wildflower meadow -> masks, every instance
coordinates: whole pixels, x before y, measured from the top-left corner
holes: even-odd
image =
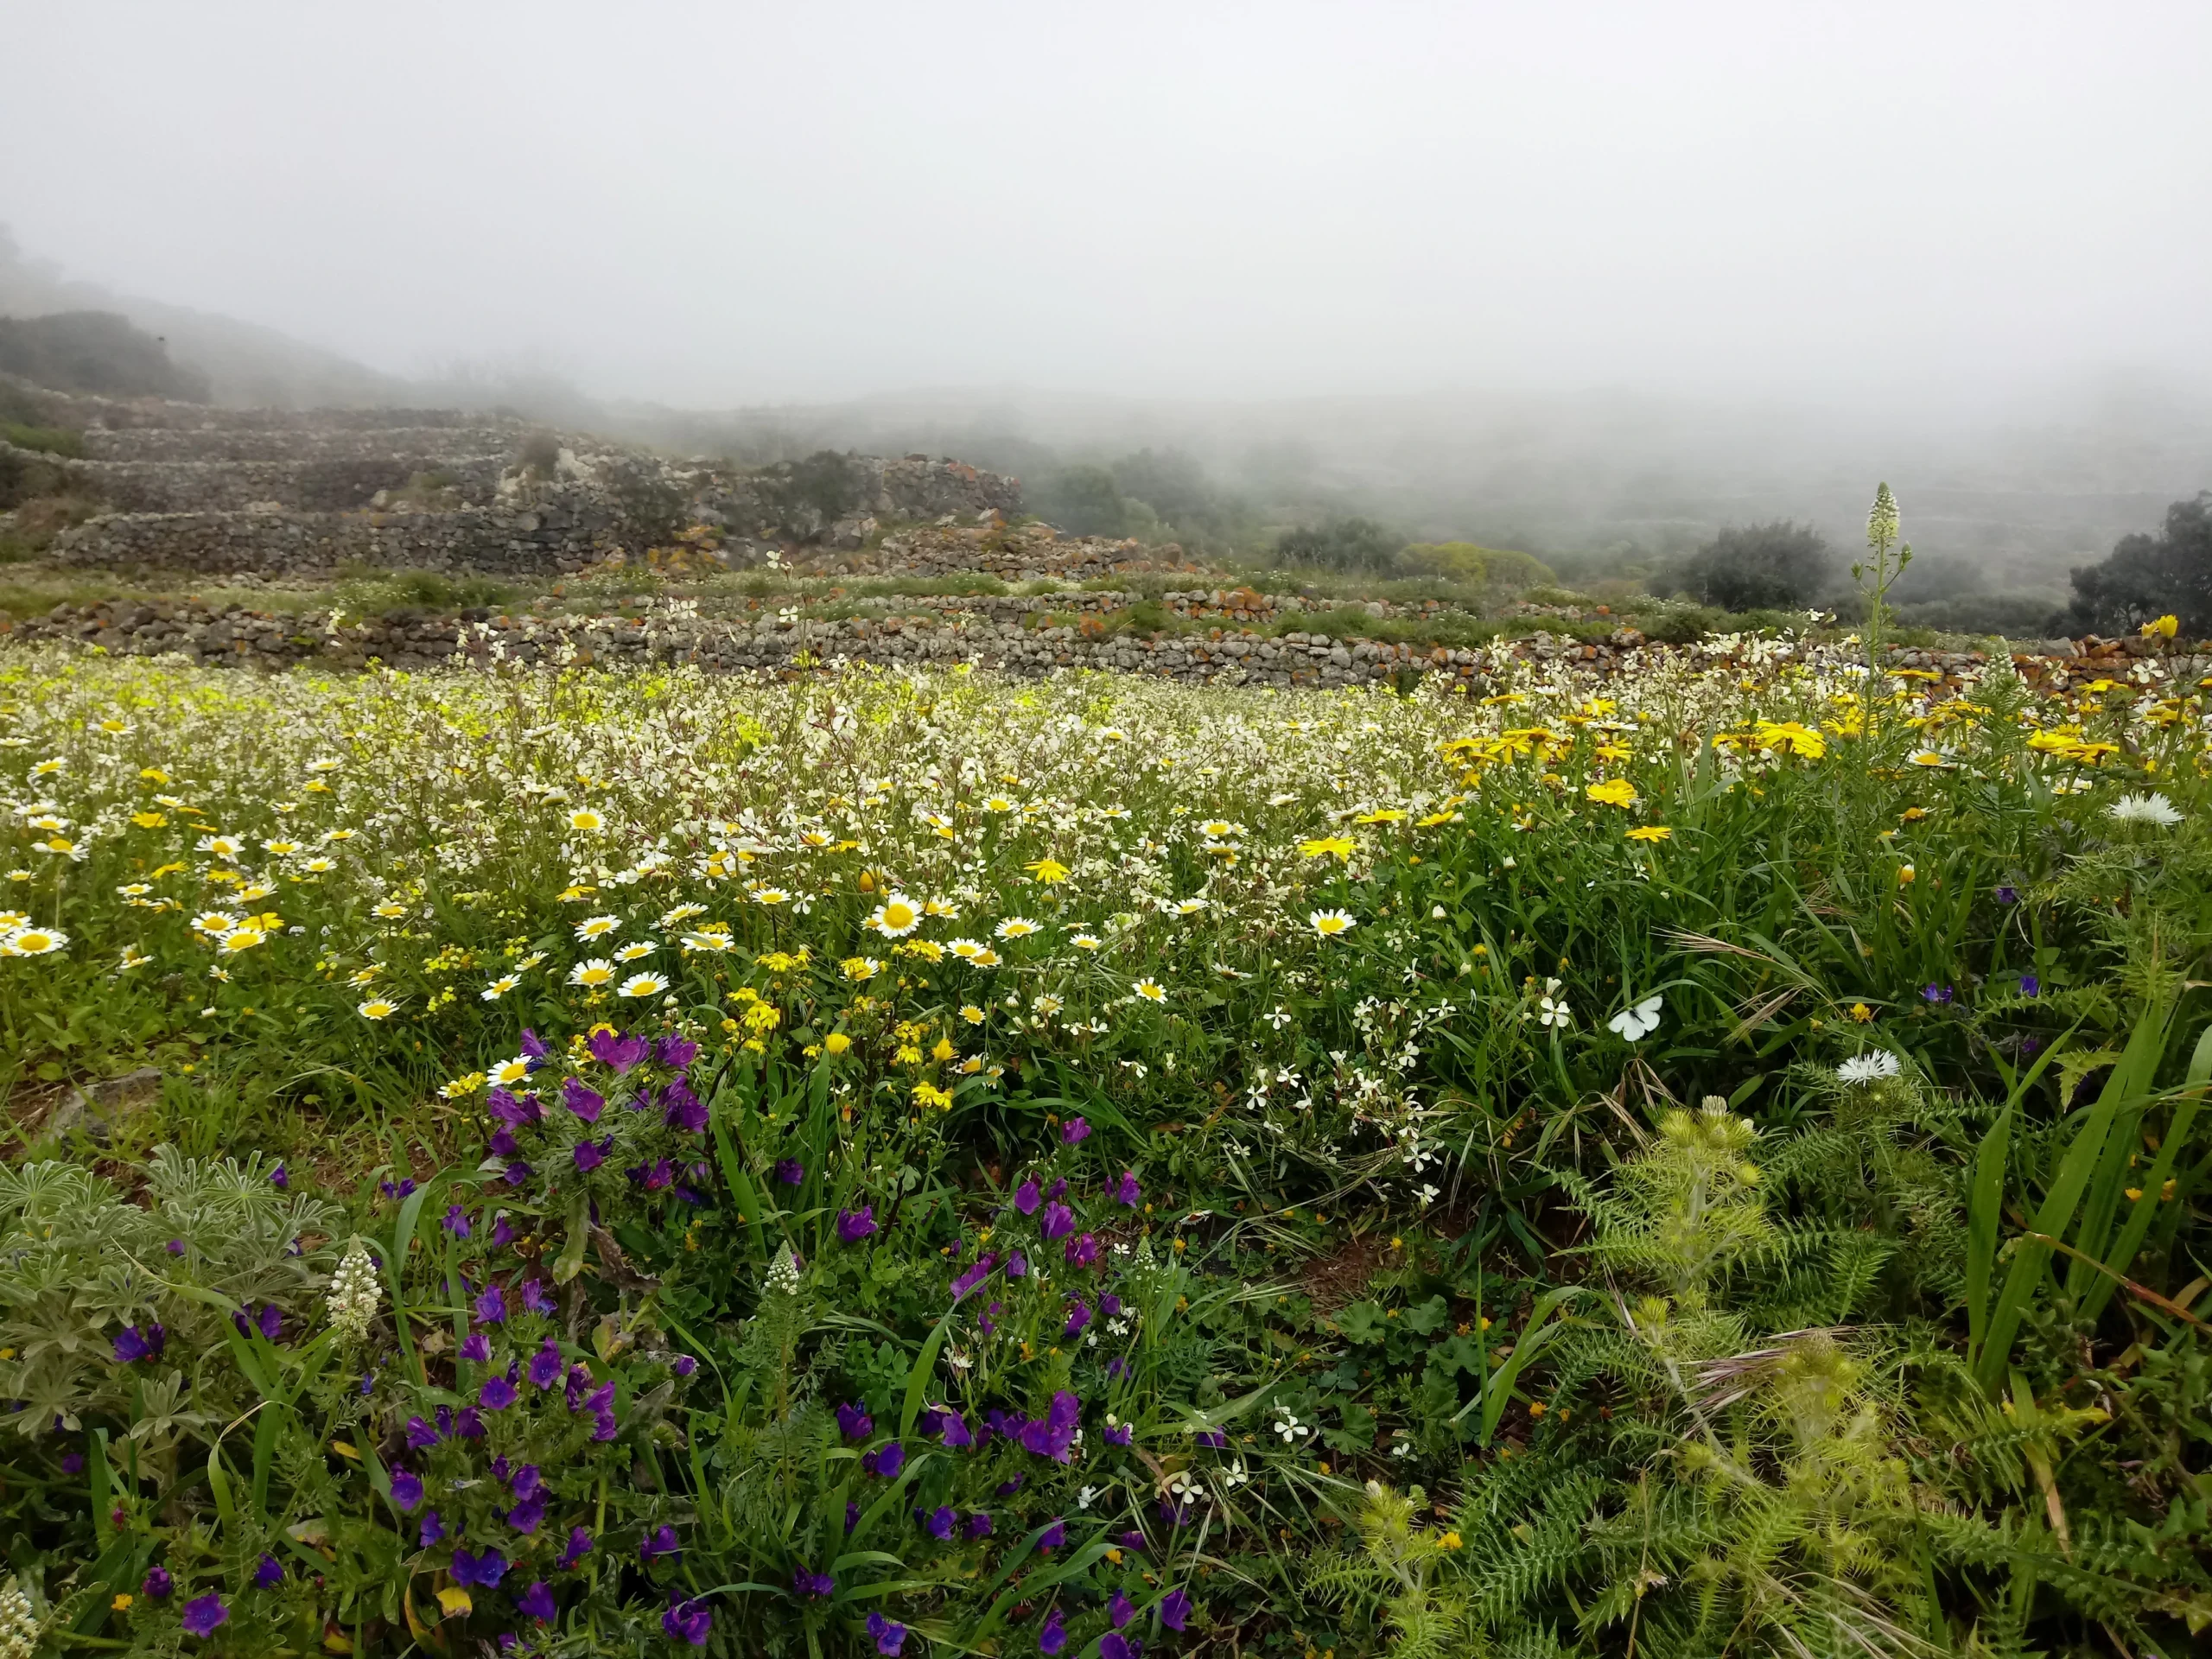
[[[525,669],[258,676],[39,646],[0,654],[0,1032],[10,1109],[0,1223],[0,1653],[1091,1656],[2183,1654],[2212,1626],[2212,1399],[2202,1093],[2212,1068],[2212,880],[2202,690],[2168,639],[2094,679],[1991,658],[1975,675],[1890,671],[1868,640],[1765,634],[1639,651],[1624,674],[1525,661],[1471,687],[1219,690],[1088,671],[1023,682],[967,671],[851,667],[771,677]]]

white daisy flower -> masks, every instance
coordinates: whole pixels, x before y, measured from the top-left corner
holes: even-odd
[[[1862,1053],[1843,1062],[1837,1069],[1837,1075],[1842,1082],[1853,1084],[1866,1084],[1898,1075],[1901,1068],[1897,1057],[1891,1052],[1877,1050]]]

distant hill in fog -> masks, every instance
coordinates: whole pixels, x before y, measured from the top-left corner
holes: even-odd
[[[364,407],[410,402],[409,384],[329,351],[306,344],[273,329],[222,315],[114,292],[98,284],[66,278],[50,264],[25,257],[4,227],[0,227],[0,316],[33,318],[58,313],[102,312],[118,314],[167,343],[171,359],[181,367],[204,377],[211,401],[230,406]]]
[[[1790,518],[1818,527],[1841,550],[1855,546],[1874,483],[1886,479],[1897,491],[1919,560],[1901,597],[1933,600],[1950,592],[2024,590],[2060,600],[2069,567],[2101,559],[2121,535],[2157,527],[2168,504],[2212,486],[2212,397],[2140,378],[2049,387],[2033,397],[1935,406],[1909,393],[1852,408],[1778,399],[1671,397],[1605,387],[1572,393],[1318,397],[1249,403],[1122,399],[1023,389],[918,391],[840,403],[694,410],[595,399],[556,377],[460,370],[409,381],[255,324],[75,283],[22,255],[0,229],[0,316],[111,310],[163,339],[179,367],[203,377],[214,403],[288,407],[400,404],[503,408],[563,428],[756,464],[832,449],[949,455],[1024,478],[1040,503],[1122,490],[1129,533],[1179,534],[1218,551],[1255,552],[1283,528],[1347,512],[1378,519],[1415,542],[1465,541],[1531,552],[1573,579],[1660,567],[1731,524]],[[1178,485],[1174,501],[1154,486],[1164,477]]]

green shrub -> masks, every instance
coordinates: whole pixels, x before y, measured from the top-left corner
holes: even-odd
[[[19,448],[50,454],[70,458],[81,458],[84,453],[82,432],[63,428],[6,423],[0,423],[0,438]]]

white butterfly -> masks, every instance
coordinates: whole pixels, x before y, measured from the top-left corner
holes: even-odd
[[[1639,1041],[1656,1028],[1663,1006],[1663,995],[1656,994],[1632,1007],[1624,1010],[1608,1021],[1608,1028],[1631,1043]]]

